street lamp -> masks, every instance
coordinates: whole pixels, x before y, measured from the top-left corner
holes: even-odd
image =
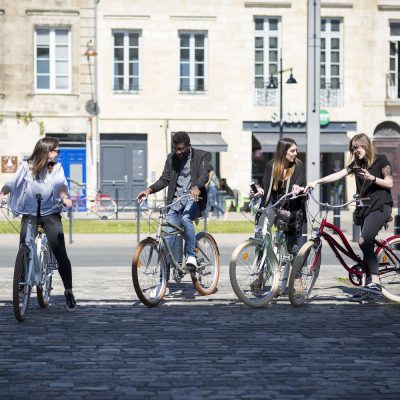
[[[279,126],[279,140],[281,140],[283,136],[283,73],[289,71],[290,71],[290,75],[287,81],[285,82],[288,84],[295,84],[298,82],[297,81],[294,77],[292,72],[292,68],[283,69],[282,66],[282,56],[280,59],[280,69],[278,72],[280,76],[279,86],[280,90],[280,105],[279,109],[280,113]],[[275,89],[278,87],[277,86],[273,77],[273,75],[270,75],[269,85],[268,83],[267,89]]]

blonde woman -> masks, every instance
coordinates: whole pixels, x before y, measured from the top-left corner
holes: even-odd
[[[359,215],[361,219],[361,233],[359,241],[359,245],[363,253],[364,259],[367,263],[371,281],[360,291],[353,296],[354,301],[358,301],[367,297],[369,293],[380,296],[382,291],[380,283],[378,272],[379,267],[377,258],[374,252],[374,240],[379,231],[388,220],[390,218],[393,204],[391,193],[393,185],[392,172],[390,164],[386,157],[381,154],[377,154],[373,145],[369,137],[365,133],[361,133],[354,136],[349,143],[349,150],[351,154],[348,166],[342,170],[315,181],[309,183],[306,189],[313,188],[318,184],[333,182],[343,178],[350,174],[354,174],[356,182],[357,191],[362,197],[371,199],[364,203],[368,206],[361,209]]]

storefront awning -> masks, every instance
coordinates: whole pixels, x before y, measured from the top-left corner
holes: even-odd
[[[320,151],[333,153],[336,152],[344,152],[348,150],[348,146],[349,140],[346,133],[320,133]],[[275,133],[258,133],[252,133],[259,143],[260,143],[262,152],[272,153],[275,152],[277,142],[279,141],[279,134]],[[307,152],[307,138],[305,133],[291,133],[284,135],[295,140],[298,146],[299,152]]]
[[[226,142],[224,141],[219,133],[188,133],[191,141],[191,145],[195,148],[211,152],[226,152],[228,146]]]

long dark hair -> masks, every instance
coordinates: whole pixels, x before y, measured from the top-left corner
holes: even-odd
[[[286,159],[286,154],[289,149],[292,145],[298,145],[292,138],[283,138],[278,141],[275,152],[274,156],[273,179],[273,189],[276,190],[278,189],[279,182],[292,176],[294,172],[295,163],[288,168],[285,177],[284,174],[284,170]]]
[[[32,153],[27,160],[27,161],[31,163],[32,174],[35,179],[38,176],[40,172],[47,168],[51,173],[54,163],[49,163],[48,159],[49,155],[49,151],[56,149],[59,143],[59,139],[52,137],[46,137],[39,140],[36,144]]]

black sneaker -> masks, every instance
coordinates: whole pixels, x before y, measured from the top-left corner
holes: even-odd
[[[372,283],[367,284],[363,289],[364,291],[377,296],[381,296],[382,294],[382,286],[379,284],[371,282]]]
[[[66,303],[66,307],[68,311],[74,311],[76,307],[76,301],[72,292],[72,290],[65,290],[64,295],[65,295]]]

